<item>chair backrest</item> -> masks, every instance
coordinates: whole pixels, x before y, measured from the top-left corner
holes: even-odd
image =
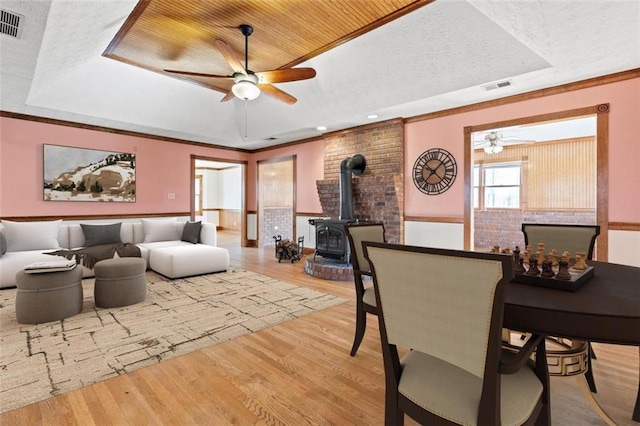
[[[383,223],[359,223],[357,224],[350,224],[345,226],[345,230],[349,241],[354,272],[362,274],[369,275],[371,269],[368,261],[364,256],[362,244],[362,241],[385,242],[385,231]]]
[[[569,252],[571,257],[575,257],[577,252],[583,252],[587,253],[587,259],[592,260],[596,238],[600,233],[600,225],[545,224],[523,223],[522,229],[526,245],[530,245],[535,252],[538,243],[544,243],[545,250],[546,254],[555,248],[560,255],[565,251]]]
[[[505,287],[513,277],[513,264],[511,256],[505,255],[365,242],[364,247],[365,255],[372,266],[372,272],[378,305],[381,337],[384,354],[386,345],[409,347],[453,364],[481,378],[487,373],[497,375],[500,353]]]

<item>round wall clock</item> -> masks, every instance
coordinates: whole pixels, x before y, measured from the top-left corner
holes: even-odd
[[[420,155],[416,161],[413,168],[413,180],[417,188],[424,193],[430,195],[435,195],[440,194],[449,189],[454,182],[457,174],[457,166],[454,157],[446,150],[439,148],[432,148]]]

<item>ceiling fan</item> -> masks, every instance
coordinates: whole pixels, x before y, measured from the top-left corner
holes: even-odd
[[[535,142],[535,140],[519,138],[517,137],[504,137],[499,131],[490,131],[484,135],[484,138],[476,139],[474,141],[474,149],[484,149],[485,153],[491,154],[500,153],[504,148],[507,145],[530,144]],[[482,134],[477,135],[482,137]]]
[[[233,96],[246,101],[256,99],[262,91],[267,95],[289,104],[297,102],[296,98],[272,85],[272,83],[281,83],[309,79],[315,77],[316,71],[312,68],[294,68],[257,72],[250,70],[248,64],[248,43],[249,37],[253,32],[253,27],[247,24],[240,24],[239,28],[245,37],[245,62],[244,66],[236,57],[231,47],[224,40],[216,39],[215,45],[233,71],[232,75],[225,76],[194,72],[164,69],[165,72],[200,77],[230,81],[234,83],[230,91],[222,98],[221,102],[229,101]]]

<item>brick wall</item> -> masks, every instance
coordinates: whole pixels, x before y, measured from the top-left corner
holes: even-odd
[[[263,226],[262,229],[263,230],[262,241],[266,244],[275,244],[274,236],[281,235],[283,239],[295,240],[292,236],[293,232],[293,213],[291,208],[268,208],[264,210],[264,215],[262,219]],[[275,229],[276,225],[279,229]]]
[[[340,200],[339,185],[340,165],[343,160],[356,154],[362,154],[366,160],[366,169],[361,175],[352,175],[353,185],[354,215],[357,220],[383,222],[385,226],[386,237],[389,242],[402,242],[403,224],[404,190],[403,185],[404,143],[403,122],[398,119],[339,133],[332,134],[325,136],[324,157],[324,179],[317,182],[317,188],[324,216],[338,219],[340,212]]]
[[[511,210],[492,210],[480,211],[476,210],[474,214],[474,248],[488,248],[496,245],[513,248],[517,245],[524,248],[524,239],[521,229],[521,223],[545,223],[568,224],[580,224],[591,225],[596,224],[596,211],[533,211]]]

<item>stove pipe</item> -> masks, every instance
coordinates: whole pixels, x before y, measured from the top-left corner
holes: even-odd
[[[344,220],[354,220],[353,206],[352,183],[352,173],[359,175],[366,169],[366,161],[364,156],[360,154],[357,154],[352,157],[348,157],[341,162],[340,171],[340,215],[339,219]]]

